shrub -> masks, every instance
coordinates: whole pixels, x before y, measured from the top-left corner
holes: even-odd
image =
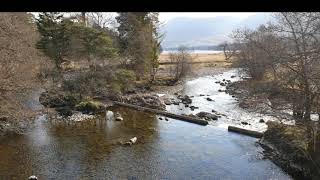
[[[123,92],[128,91],[128,90],[133,88],[134,83],[133,83],[135,79],[135,73],[133,71],[125,69],[118,69],[115,74],[114,79],[112,83],[112,87],[114,91],[119,91]]]

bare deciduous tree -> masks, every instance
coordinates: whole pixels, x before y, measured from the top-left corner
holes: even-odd
[[[35,48],[35,44],[38,37],[36,30],[36,28],[32,22],[32,15],[25,13],[0,13],[0,56],[1,54],[0,63],[0,116],[6,114],[11,119],[24,117],[26,113],[25,109],[22,105],[23,101],[23,96],[27,94],[27,90],[32,88],[37,85],[36,76],[39,71],[39,62],[44,58]]]
[[[229,58],[231,58],[235,55],[236,51],[236,50],[233,45],[228,43],[229,42],[224,41],[226,42],[224,42],[217,46],[222,49],[225,57],[226,62],[227,61],[231,59]]]
[[[188,48],[185,46],[181,46],[178,48],[178,52],[169,54],[170,62],[175,65],[173,73],[174,78],[176,81],[183,77],[184,77],[189,73],[191,72],[191,67],[192,67],[191,63],[193,58],[192,57],[191,53],[188,52]]]
[[[274,80],[279,82],[284,92],[287,92],[288,96],[292,103],[292,108],[294,116],[298,119],[302,119],[309,120],[312,111],[317,111],[316,104],[320,104],[316,100],[319,95],[319,88],[320,66],[319,60],[320,54],[319,33],[320,35],[320,13],[277,13],[275,17],[277,21],[272,24],[270,23],[268,27],[262,26],[258,29],[254,31],[250,30],[246,30],[236,31],[233,36],[237,43],[237,48],[239,51],[236,55],[241,64],[253,78],[260,79],[271,69],[273,72]]]

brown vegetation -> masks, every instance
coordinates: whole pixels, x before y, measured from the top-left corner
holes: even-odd
[[[24,96],[27,94],[28,90],[33,88],[37,83],[37,79],[36,77],[39,71],[40,60],[45,59],[35,48],[34,45],[38,38],[36,28],[32,22],[32,15],[25,13],[0,13],[0,53],[1,57],[0,64],[0,116],[7,116],[9,121],[13,124],[14,120],[25,118],[30,112],[23,106]]]

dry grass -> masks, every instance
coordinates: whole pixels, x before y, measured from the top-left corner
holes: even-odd
[[[194,57],[193,62],[200,63],[198,62],[205,63],[222,62],[226,62],[223,53],[219,53],[217,54],[194,54],[193,57]],[[159,58],[160,62],[161,63],[170,62],[169,54],[161,54]]]

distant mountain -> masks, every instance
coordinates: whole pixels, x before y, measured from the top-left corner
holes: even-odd
[[[250,16],[245,19],[238,18],[236,17],[222,16],[211,18],[176,18],[169,21],[162,27],[161,31],[165,33],[165,38],[162,44],[163,48],[165,49],[178,47],[180,45],[193,46],[191,47],[202,46],[214,46],[224,41],[229,39],[229,34],[236,28],[242,27],[251,28],[255,28],[262,24],[267,23],[270,19],[270,14],[266,13],[260,13]]]

